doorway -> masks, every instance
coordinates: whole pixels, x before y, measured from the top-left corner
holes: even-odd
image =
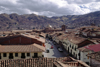
[[[25,53],[21,53],[21,58],[25,58]]]
[[[38,57],[38,53],[34,53],[34,58]]]
[[[9,53],[9,59],[13,59],[13,53]]]

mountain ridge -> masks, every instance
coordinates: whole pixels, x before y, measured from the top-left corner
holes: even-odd
[[[19,15],[15,13],[11,14],[5,14],[7,13],[0,14],[0,31],[9,30],[18,29],[16,30],[21,29],[30,29],[39,28],[43,29],[44,28],[49,24],[53,26],[53,27],[57,27],[57,28],[64,24],[67,25],[67,28],[74,28],[78,27],[91,25],[91,23],[95,23],[93,24],[100,26],[100,18],[99,20],[100,16],[100,11],[95,11],[97,12],[92,12],[87,14],[81,15],[71,15],[56,17],[51,17],[50,19],[50,17],[35,15],[37,14],[29,14]]]

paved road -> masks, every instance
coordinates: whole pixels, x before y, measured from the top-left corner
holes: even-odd
[[[52,58],[59,57],[66,57],[66,56],[63,52],[59,52],[56,47],[51,41],[47,40],[47,43],[45,43],[46,47],[46,50],[48,47],[50,52],[48,53],[43,52],[45,53],[43,53],[44,55],[44,57]],[[53,45],[53,49],[50,49],[51,45]]]

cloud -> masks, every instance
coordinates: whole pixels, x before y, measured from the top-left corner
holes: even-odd
[[[66,1],[70,4],[74,3],[75,4],[87,4],[93,2],[100,2],[100,0],[64,0]]]
[[[4,0],[0,1],[0,13],[6,13],[10,14],[13,13],[23,14],[27,14],[36,13],[34,14],[49,16],[49,17],[51,16],[55,16],[70,15],[77,15],[84,14],[94,11],[99,11],[100,9],[100,0],[29,0],[31,1],[25,0]]]

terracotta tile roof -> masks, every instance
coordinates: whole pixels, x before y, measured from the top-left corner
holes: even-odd
[[[90,51],[90,50],[83,47],[77,49],[81,51],[83,52],[87,52]]]
[[[0,38],[0,43],[2,40],[2,42],[8,39],[15,37],[22,36],[32,38],[37,40],[43,43],[45,43],[45,39],[35,35],[26,34],[28,35],[24,34],[19,34],[21,35],[16,35],[3,37]]]
[[[58,67],[90,67],[90,66],[86,64],[86,63],[79,60],[73,59],[75,60],[67,61],[68,60],[64,61],[57,61],[53,63]]]
[[[38,34],[44,37],[47,35],[44,33],[40,33],[42,34]]]
[[[90,50],[96,52],[100,51],[100,44],[96,44],[94,45],[86,46],[85,48]]]
[[[38,39],[37,40],[42,42],[45,43],[45,39],[38,36],[30,35],[22,35],[30,38]]]
[[[80,29],[85,28],[89,28],[87,29],[92,28],[98,29],[100,27],[94,26],[83,26],[81,27],[80,28]]]
[[[58,61],[57,61],[61,66],[62,67],[73,67],[69,65],[67,64],[63,64],[62,62]]]
[[[17,67],[54,67],[54,63],[55,65],[59,66],[59,64],[61,64],[60,67],[66,67],[66,66],[70,66],[71,65],[71,67],[74,67],[73,65],[75,65],[75,64],[80,64],[78,65],[80,67],[82,66],[82,67],[91,67],[86,64],[84,62],[80,62],[75,60],[76,62],[71,62],[71,61],[69,61],[69,64],[63,64],[62,61],[66,59],[66,60],[70,60],[70,57],[60,57],[60,58],[30,58],[30,59],[17,59],[15,60],[15,59],[10,59],[10,60],[2,60],[2,61],[0,61],[0,67],[8,66],[8,67],[16,67],[17,66]],[[76,65],[75,67],[77,67]],[[62,65],[64,65],[62,66]],[[65,66],[65,65],[67,65]],[[57,61],[58,61],[58,62]],[[57,63],[56,62],[57,62]],[[78,62],[79,62],[79,63]]]
[[[60,40],[63,40],[67,38],[67,34],[65,34],[58,36],[59,41]]]
[[[53,36],[57,36],[57,33],[55,32],[50,34],[53,38]]]
[[[12,59],[8,60],[0,61],[0,67],[3,67],[7,65],[8,67],[17,67],[15,66],[20,67],[53,67],[53,62],[58,61],[63,61],[64,59],[68,59],[68,57],[62,57],[58,58],[37,58],[23,59],[15,59],[17,60],[14,59],[10,60]],[[11,65],[12,65],[13,66],[11,66]]]
[[[32,30],[12,30],[12,32],[32,32]]]
[[[86,64],[86,63],[80,60],[76,60],[79,64],[84,65],[81,67],[90,67],[90,66]]]
[[[9,31],[0,31],[0,33],[1,33],[4,34],[2,33],[8,34],[13,32]]]
[[[4,52],[2,53],[7,52],[42,52],[46,49],[44,47],[37,44],[32,44],[30,45],[0,45],[0,53],[1,53]]]
[[[69,41],[73,43],[78,45],[80,43],[88,39],[80,37],[78,37],[71,35],[68,36]]]

